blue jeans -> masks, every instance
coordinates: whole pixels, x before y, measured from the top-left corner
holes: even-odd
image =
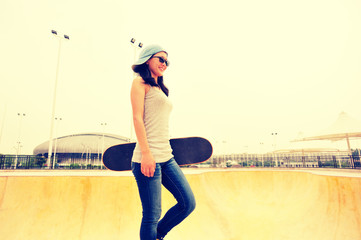
[[[132,162],[132,171],[136,180],[143,209],[143,214],[140,231],[140,240],[150,240],[163,239],[166,234],[174,227],[184,220],[195,208],[195,199],[189,184],[180,168],[173,157],[171,160],[163,163],[157,163],[154,176],[150,178],[145,176],[141,172],[141,164]],[[171,192],[177,201],[177,204],[170,208],[161,220],[159,220],[161,216],[161,185]]]

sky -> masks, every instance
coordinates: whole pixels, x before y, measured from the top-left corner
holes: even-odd
[[[0,0],[0,153],[15,154],[19,141],[22,154],[30,154],[37,145],[49,140],[51,116],[59,46],[61,42],[55,115],[59,120],[55,121],[54,136],[93,132],[102,132],[131,137],[131,117],[130,90],[133,74],[130,67],[134,60],[135,49],[130,42],[131,37],[144,44],[160,44],[168,51],[171,64],[164,76],[173,106],[170,122],[170,137],[202,136],[211,140],[215,153],[263,152],[292,146],[291,140],[295,139],[301,132],[306,136],[313,135],[332,124],[343,111],[361,121],[360,98],[361,80],[361,2],[354,0],[256,0],[190,1],[140,0],[136,1],[110,0],[97,1],[91,0]],[[328,147],[347,148],[345,143],[321,142]],[[55,29],[60,35],[69,35],[70,40],[56,38],[50,31]],[[360,141],[353,141],[352,148],[361,147]]]

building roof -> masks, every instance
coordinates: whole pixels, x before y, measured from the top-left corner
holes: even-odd
[[[84,133],[82,134],[74,134],[57,138],[53,140],[53,152],[60,153],[101,153],[105,151],[108,147],[119,144],[130,142],[129,138],[124,137],[117,135],[104,133]],[[33,151],[34,156],[35,155],[48,153],[49,141],[47,141],[37,146]]]

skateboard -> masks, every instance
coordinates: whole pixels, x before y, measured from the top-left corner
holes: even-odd
[[[189,137],[185,138],[178,138],[170,139],[170,144],[173,151],[172,152],[177,163],[181,166],[196,164],[198,164],[206,161],[212,156],[213,150],[211,143],[206,139],[199,137]],[[103,157],[103,163],[106,168],[110,170],[117,171],[124,171],[131,170],[131,162],[134,150],[136,143],[129,143],[121,144],[110,147],[104,152]]]

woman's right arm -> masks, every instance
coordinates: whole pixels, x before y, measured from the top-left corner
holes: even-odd
[[[131,101],[132,107],[134,128],[140,148],[142,156],[141,163],[141,170],[144,175],[148,177],[153,177],[155,169],[156,164],[154,159],[150,151],[145,129],[143,117],[144,113],[144,103],[145,95],[148,89],[148,85],[144,84],[143,79],[139,77],[134,79],[131,89]]]

